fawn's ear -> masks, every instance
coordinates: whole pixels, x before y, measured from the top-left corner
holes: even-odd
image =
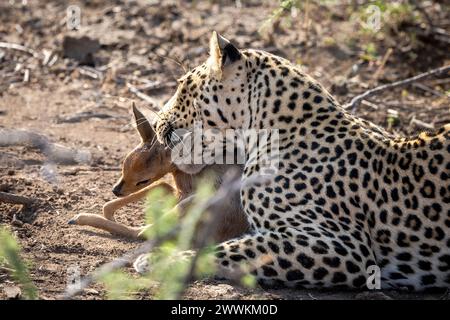
[[[133,101],[132,107],[136,126],[137,130],[138,131],[143,142],[150,141],[152,140],[155,134],[155,133],[152,127],[147,119],[137,108]]]
[[[219,73],[227,66],[240,59],[241,55],[240,51],[228,40],[219,34],[214,30],[210,39],[210,64],[213,70]]]

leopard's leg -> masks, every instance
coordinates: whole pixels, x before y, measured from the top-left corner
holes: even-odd
[[[263,231],[227,241],[216,247],[216,253],[217,277],[235,280],[247,273],[254,274],[260,283],[268,285],[280,284],[294,287],[324,287],[343,286],[353,288],[366,286],[366,280],[369,275],[366,270],[370,265],[375,264],[371,252],[356,246],[348,247],[349,242],[341,240],[329,232],[317,227],[311,226],[308,231],[291,228],[286,228],[282,231]],[[136,270],[140,272],[149,270],[148,261],[148,256],[142,255],[134,264]],[[357,243],[361,241],[353,241]]]
[[[354,288],[366,285],[366,280],[369,275],[366,271],[367,267],[375,263],[372,254],[356,245],[351,249],[347,246],[350,242],[341,240],[327,231],[315,226],[309,226],[308,231],[291,228],[287,228],[281,232],[269,231],[261,232],[228,241],[218,247],[217,256],[217,263],[219,267],[218,277],[232,278],[236,272],[240,273],[245,272],[248,267],[260,283],[269,285],[278,284],[299,287],[325,287],[342,286]],[[352,241],[353,244],[360,241]],[[244,263],[244,268],[240,266]]]
[[[115,199],[108,202],[103,206],[103,216],[109,220],[114,221],[114,214],[117,210],[130,203],[135,202],[142,199],[152,190],[156,188],[162,188],[166,190],[169,194],[175,194],[174,188],[167,183],[161,182],[162,183],[154,184],[150,185],[138,191],[127,196]]]

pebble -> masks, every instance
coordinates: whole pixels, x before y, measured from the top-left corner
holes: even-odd
[[[7,299],[11,300],[14,299],[18,299],[20,298],[22,294],[21,289],[17,286],[7,286],[3,289]]]

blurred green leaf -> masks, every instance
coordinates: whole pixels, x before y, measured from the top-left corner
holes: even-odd
[[[103,276],[100,281],[104,283],[107,290],[107,298],[111,300],[121,300],[132,299],[138,291],[148,287],[146,281],[143,281],[144,278],[133,279],[129,276],[123,272],[119,271],[114,271]]]
[[[25,299],[38,299],[37,290],[31,280],[29,275],[29,271],[27,266],[22,260],[20,256],[20,246],[12,235],[4,228],[0,227],[0,265],[5,265],[9,268],[13,270],[11,275],[22,287]]]
[[[148,193],[146,204],[146,224],[152,224],[152,226],[146,230],[145,235],[148,238],[154,238],[163,236],[174,228],[178,222],[178,213],[174,208],[176,204],[176,198],[172,194],[168,194],[163,188],[157,188]]]

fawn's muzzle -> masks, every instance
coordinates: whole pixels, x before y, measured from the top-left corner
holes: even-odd
[[[113,194],[117,196],[118,197],[120,197],[122,194],[122,187],[124,183],[124,181],[122,180],[120,180],[119,183],[118,183],[114,186],[112,190]]]

